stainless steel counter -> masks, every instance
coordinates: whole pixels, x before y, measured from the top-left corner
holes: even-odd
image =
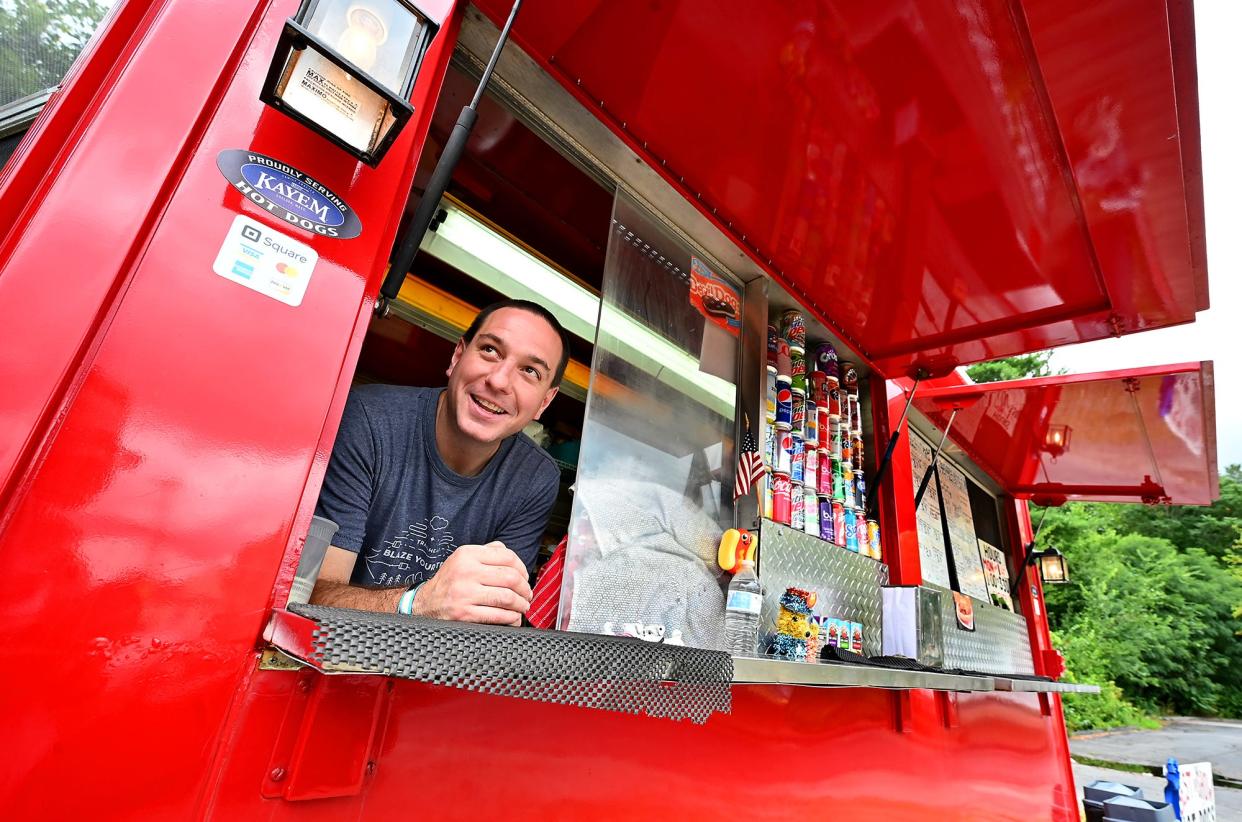
[[[859,665],[791,662],[767,658],[733,657],[733,684],[787,684],[826,687],[870,687],[890,689],[922,689],[969,692],[1006,691],[1011,692],[1056,692],[1099,693],[1099,686],[1027,680],[990,676],[975,676],[919,671],[910,671]]]

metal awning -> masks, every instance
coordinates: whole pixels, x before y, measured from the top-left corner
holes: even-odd
[[[1106,372],[958,386],[919,391],[913,405],[942,431],[955,407],[959,409],[950,434],[951,441],[1011,494],[1043,503],[1078,500],[1208,505],[1219,496],[1215,428],[1213,370],[1211,361]]]
[[[954,365],[1187,322],[1208,306],[1191,5],[1167,0],[1106,0],[1086,5],[1057,0],[973,3],[967,12],[955,2],[768,4],[745,6],[720,2],[643,4],[568,0],[524,6],[514,28],[513,43],[785,288],[888,377],[902,376],[918,365],[942,374]],[[492,21],[505,19],[511,5],[505,0],[475,0]]]

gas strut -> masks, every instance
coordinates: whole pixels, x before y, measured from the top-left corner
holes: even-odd
[[[375,314],[381,317],[387,316],[391,301],[396,298],[435,214],[455,168],[463,153],[477,118],[477,108],[485,91],[523,0],[515,0],[509,16],[503,28],[471,102],[463,108],[448,139],[408,228],[401,238],[381,288],[375,307]]]
[[[959,406],[954,406],[940,441],[930,463],[926,469],[914,501],[914,507],[917,511],[933,473],[936,469],[938,461],[957,413],[961,410]]]
[[[891,461],[894,450],[921,380],[925,375],[921,369],[914,376],[914,381],[903,412],[891,435],[885,452],[871,484],[871,493],[867,498],[866,519],[872,519],[874,514],[875,501],[878,496],[878,491]]]

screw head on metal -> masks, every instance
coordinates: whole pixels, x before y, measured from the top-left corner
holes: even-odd
[[[269,777],[273,782],[277,782],[282,781],[286,774],[285,768],[276,767],[270,772]]]

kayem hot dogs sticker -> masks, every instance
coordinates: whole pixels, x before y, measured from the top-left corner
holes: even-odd
[[[358,237],[362,228],[360,219],[344,200],[310,175],[268,156],[248,150],[228,149],[217,155],[217,166],[228,181],[256,206],[263,208],[291,225],[319,235],[340,239]]]
[[[310,246],[243,215],[238,215],[234,219],[213,265],[213,269],[218,275],[291,306],[300,306],[319,256]]]
[[[735,337],[739,335],[741,326],[740,313],[741,298],[738,290],[722,279],[697,258],[691,258],[690,302],[706,318],[714,324],[728,331]]]

